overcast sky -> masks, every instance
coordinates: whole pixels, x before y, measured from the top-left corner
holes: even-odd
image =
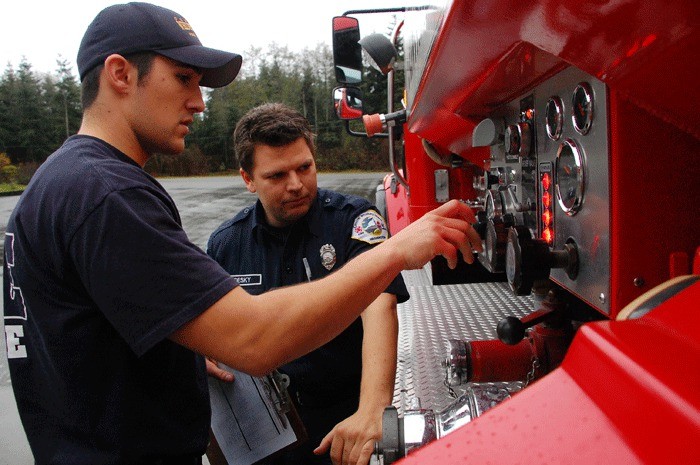
[[[282,0],[154,0],[150,1],[175,11],[187,19],[205,46],[241,53],[252,45],[264,47],[272,42],[288,46],[291,50],[299,51],[306,47],[313,48],[320,42],[331,43],[331,18],[352,9],[397,7],[417,3],[411,0],[316,0],[304,1]],[[111,4],[124,2],[104,0],[54,0],[50,1],[4,0],[0,9],[2,20],[0,31],[0,73],[4,72],[9,62],[16,70],[23,56],[36,72],[54,72],[59,55],[70,62],[76,75],[75,59],[80,41],[86,28],[98,12]],[[384,32],[391,18],[386,14],[382,20],[369,21],[368,15],[359,15],[362,36],[375,32]]]

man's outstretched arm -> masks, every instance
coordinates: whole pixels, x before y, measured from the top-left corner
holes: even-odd
[[[171,337],[175,341],[197,352],[213,358],[241,371],[260,376],[327,343],[348,326],[384,291],[392,280],[404,269],[418,269],[438,254],[444,256],[452,267],[456,266],[458,249],[469,263],[473,262],[473,250],[481,251],[481,240],[470,224],[475,222],[474,214],[468,206],[456,201],[450,201],[425,215],[383,243],[349,261],[342,268],[323,279],[252,296],[239,287],[234,289],[203,313],[177,330]]]

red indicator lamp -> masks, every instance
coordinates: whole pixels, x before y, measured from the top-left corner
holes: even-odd
[[[549,245],[553,242],[553,234],[552,229],[548,227],[543,230],[542,237]]]
[[[551,185],[551,178],[549,173],[544,173],[542,176],[541,183],[542,181],[543,192],[548,193],[549,190]]]
[[[541,197],[541,212],[540,223],[541,236],[549,246],[553,245],[554,238],[553,223],[554,218],[553,214],[552,195],[551,190],[552,186],[551,171],[548,170],[540,173]]]
[[[551,211],[549,210],[544,210],[543,214],[542,215],[543,224],[546,228],[547,227],[551,226],[552,216]]]
[[[549,192],[544,192],[542,196],[542,203],[544,208],[546,209],[550,209],[551,205],[551,194],[550,196]]]

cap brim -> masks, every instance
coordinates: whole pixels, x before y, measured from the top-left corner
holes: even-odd
[[[153,50],[157,53],[174,60],[201,69],[203,74],[199,85],[205,87],[214,88],[223,87],[232,82],[237,75],[242,65],[242,57],[237,54],[218,50],[198,45],[191,45],[172,49],[160,50]]]

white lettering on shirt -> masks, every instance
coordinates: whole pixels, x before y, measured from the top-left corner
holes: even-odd
[[[246,274],[244,275],[231,275],[234,280],[241,286],[247,286],[262,285],[262,274]]]
[[[26,346],[20,344],[20,337],[24,336],[23,326],[19,325],[6,325],[5,329],[7,353],[8,359],[27,358],[27,353]]]

